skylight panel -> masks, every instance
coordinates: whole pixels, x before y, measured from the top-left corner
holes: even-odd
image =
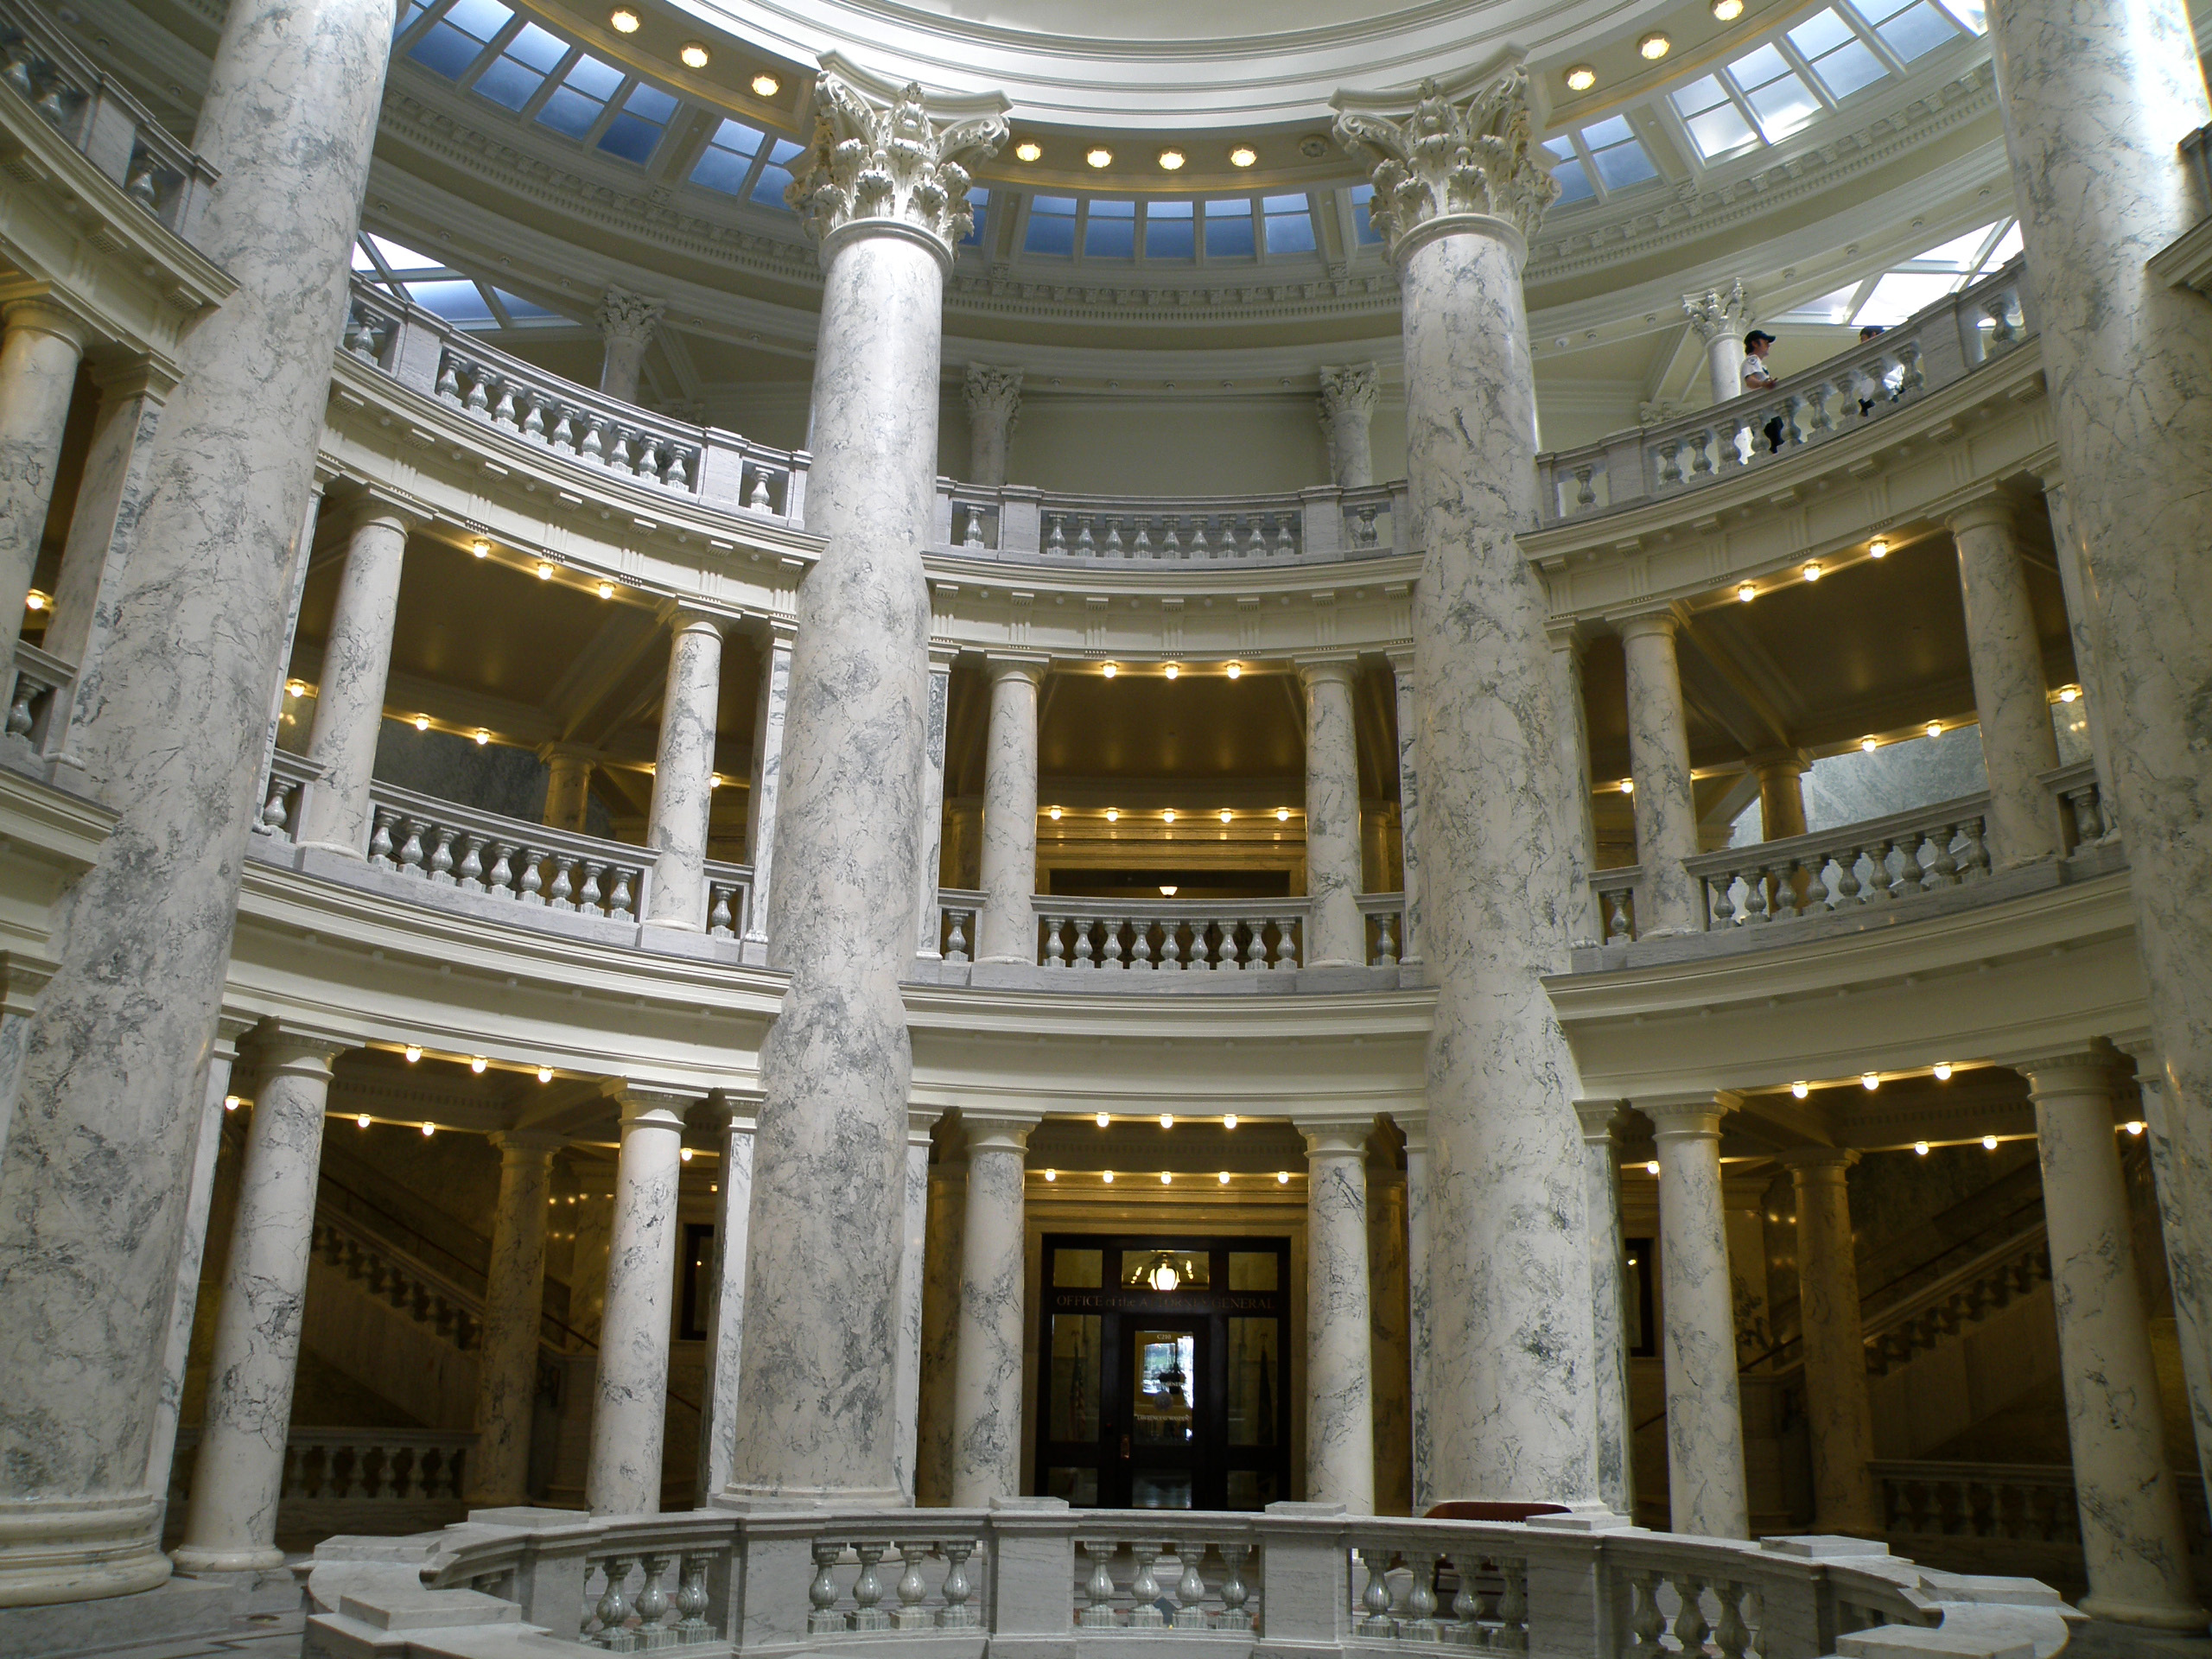
[[[1993,222],[1927,251],[1904,263],[1911,266],[1964,273],[1974,270],[1998,224]]]
[[[1887,76],[1889,71],[1878,57],[1835,10],[1828,8],[1787,33],[1789,41],[1805,59],[1815,75],[1831,97],[1839,100]]]
[[[410,59],[448,79],[459,79],[494,37],[513,20],[513,11],[496,0],[454,0],[444,13],[421,36],[409,53]]]
[[[1134,200],[1118,200],[1094,199],[1090,202],[1084,238],[1084,253],[1087,258],[1128,259],[1135,257],[1137,204]]]
[[[1677,114],[1681,118],[1702,160],[1718,159],[1758,141],[1758,133],[1733,102],[1718,76],[1707,75],[1669,94]]]
[[[1959,276],[1938,272],[1913,272],[1893,270],[1885,274],[1851,321],[1859,325],[1894,326],[1950,295],[1961,283]]]
[[[476,78],[471,89],[511,111],[520,111],[571,51],[570,45],[532,22],[524,24]]]
[[[1582,130],[1579,135],[1596,171],[1599,181],[1608,191],[1617,191],[1659,176],[1656,168],[1624,117],[1616,116]]]
[[[1802,303],[1781,315],[1775,321],[1818,326],[1840,326],[1850,321],[1863,284],[1853,283],[1825,296]]]
[[[1267,251],[1273,255],[1317,251],[1318,244],[1314,231],[1310,199],[1303,194],[1263,198],[1262,207]]]
[[[599,142],[598,149],[642,166],[649,159],[662,135],[667,120],[677,108],[677,99],[661,89],[642,83],[633,87],[619,112],[612,118]]]
[[[1373,189],[1372,184],[1360,184],[1351,188],[1348,194],[1348,200],[1352,207],[1356,238],[1360,246],[1379,246],[1384,238],[1373,224],[1371,209]]]
[[[1729,66],[1729,75],[1742,92],[1767,141],[1774,143],[1810,123],[1821,107],[1816,96],[1791,67],[1774,42],[1768,42]]]
[[[764,142],[764,133],[736,119],[725,118],[694,165],[690,176],[691,182],[728,194],[741,194],[747,177]]]
[[[1205,203],[1205,247],[1208,259],[1254,257],[1256,248],[1252,206],[1249,199]]]
[[[1944,8],[1959,24],[1978,36],[1986,34],[1986,7],[1984,0],[1940,0]]]
[[[418,273],[441,270],[446,269],[442,261],[431,258],[391,240],[371,234],[365,240],[393,273],[403,277]]]
[[[491,292],[501,309],[505,311],[512,321],[565,321],[558,313],[495,287]]]
[[[785,194],[795,180],[788,164],[805,152],[805,146],[781,138],[772,139],[767,162],[762,166],[747,199],[755,205],[781,209],[789,207]]]
[[[1948,15],[1929,0],[1853,0],[1855,9],[1874,29],[1884,42],[1901,60],[1908,63],[1932,50],[1958,38],[1959,29]]]
[[[981,187],[971,187],[968,194],[968,200],[970,211],[970,227],[961,241],[961,246],[980,246],[984,240],[989,193],[988,189]]]
[[[1037,255],[1071,257],[1075,251],[1076,220],[1078,204],[1075,199],[1039,195],[1032,199],[1024,251]]]
[[[1980,268],[1984,270],[1994,270],[2018,257],[2024,249],[2020,223],[2015,220],[1984,260]]]
[[[353,247],[350,260],[350,268],[353,271],[373,276],[378,274],[378,268],[365,247],[357,239]]]
[[[1570,138],[1561,137],[1543,142],[1541,148],[1555,160],[1550,169],[1551,176],[1561,189],[1556,204],[1562,207],[1594,198],[1595,189],[1586,167],[1574,149]]]
[[[1152,200],[1145,204],[1145,257],[1148,259],[1191,261],[1195,255],[1195,210],[1193,202]]]
[[[497,321],[486,300],[474,283],[461,279],[410,283],[407,286],[408,297],[413,302],[456,326],[488,326]]]
[[[588,55],[580,58],[542,105],[536,120],[574,139],[587,137],[624,78],[620,71]]]

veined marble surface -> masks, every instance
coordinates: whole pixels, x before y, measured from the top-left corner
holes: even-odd
[[[936,1113],[920,1112],[911,1116],[906,1154],[898,1316],[898,1344],[893,1376],[894,1446],[895,1468],[904,1504],[914,1504],[917,1476],[925,1281],[930,1151]]]
[[[82,325],[59,306],[37,298],[14,302],[4,307],[5,334],[0,340],[0,604],[11,645],[20,627],[53,494],[67,417],[87,334]]]
[[[1414,653],[1402,649],[1389,653],[1397,726],[1397,761],[1400,792],[1401,888],[1404,908],[1398,953],[1402,966],[1422,962],[1422,916],[1420,798],[1417,753],[1419,709]]]
[[[2060,851],[2058,810],[2039,776],[2059,764],[2044,680],[2040,645],[2010,503],[1999,498],[1975,502],[1953,514],[1948,523],[1956,545],[1974,698],[1990,797],[1988,840],[1993,867],[2007,868]]]
[[[1570,932],[1574,944],[1599,943],[1605,936],[1597,894],[1589,886],[1594,843],[1586,710],[1583,690],[1583,643],[1572,633],[1551,638],[1551,661],[1554,708],[1559,711],[1560,755],[1558,764],[1569,868],[1568,893],[1582,896],[1578,903],[1570,898]]]
[[[647,840],[656,856],[645,920],[665,926],[702,931],[707,913],[705,870],[722,649],[720,625],[710,617],[683,613],[675,623],[659,731]]]
[[[1620,1148],[1615,1126],[1622,1103],[1604,1100],[1576,1102],[1575,1109],[1583,1131],[1593,1306],[1595,1399],[1598,1495],[1609,1509],[1619,1515],[1634,1516],[1633,1423],[1630,1409],[1625,1278],[1618,1182]]]
[[[1350,1515],[1373,1515],[1375,1509],[1375,1454],[1365,1154],[1365,1142],[1371,1122],[1302,1126],[1308,1157],[1306,1298],[1306,1502],[1342,1504]]]
[[[788,709],[792,632],[788,626],[772,625],[763,651],[762,681],[755,719],[747,828],[753,877],[752,904],[745,938],[749,952],[758,951],[773,964],[777,959],[768,949],[766,922],[772,896],[776,828],[781,794],[781,762]]]
[[[948,649],[932,647],[930,656],[918,870],[917,954],[926,958],[941,959],[939,896],[944,834],[944,791],[950,669],[954,653]]]
[[[27,1034],[18,1107],[0,1163],[0,1297],[10,1338],[0,1345],[0,1597],[118,1593],[157,1584],[169,1570],[158,1551],[159,1480],[146,1469],[200,1120],[200,1078],[213,1038],[270,709],[281,677],[280,645],[328,393],[330,354],[346,315],[347,273],[390,51],[391,8],[366,0],[233,0],[226,13],[193,144],[218,173],[198,244],[239,285],[231,299],[197,322],[177,352],[180,384],[156,432],[147,501],[118,592],[99,689],[72,746],[118,820],[95,866],[73,888],[57,916],[60,961]],[[92,1558],[25,1557],[16,1542],[96,1513],[117,1542]]]
[[[1847,1148],[1804,1148],[1784,1156],[1793,1174],[1797,1216],[1797,1262],[1808,1433],[1812,1454],[1817,1531],[1872,1537],[1884,1531],[1879,1498],[1868,1462],[1876,1455],[1854,1244],[1848,1199],[1847,1173],[1859,1156]]]
[[[1357,906],[1363,875],[1358,779],[1352,698],[1351,663],[1344,660],[1300,661],[1298,671],[1305,690],[1306,885],[1312,902],[1302,960],[1306,967],[1365,966],[1365,923]]]
[[[1661,1294],[1665,1311],[1662,1331],[1672,1531],[1707,1536],[1746,1538],[1749,1524],[1733,1311],[1719,1147],[1719,1127],[1726,1102],[1704,1099],[1681,1103],[1637,1103],[1654,1126],[1659,1173]]]
[[[505,1130],[490,1137],[502,1157],[485,1294],[486,1313],[478,1360],[478,1386],[474,1420],[477,1441],[467,1461],[469,1503],[498,1508],[529,1503],[529,1457],[543,1310],[548,1192],[552,1155],[562,1142],[556,1137]]]
[[[1701,885],[1684,869],[1682,861],[1700,850],[1676,645],[1677,620],[1671,611],[1626,619],[1619,626],[1626,668],[1628,728],[1637,852],[1644,875],[1637,898],[1637,933],[1642,938],[1703,931]]]
[[[923,1287],[920,1383],[915,1475],[917,1503],[925,1507],[944,1507],[951,1503],[956,1377],[964,1222],[966,1166],[963,1159],[950,1159],[930,1165]]]
[[[1412,1452],[1413,1514],[1425,1513],[1435,1497],[1431,1434],[1433,1311],[1429,1224],[1433,1179],[1425,1115],[1409,1115],[1399,1120],[1406,1139],[1406,1166],[1410,1399],[1410,1434]]]
[[[741,1365],[746,1263],[747,1259],[753,1147],[754,1097],[723,1096],[717,1102],[725,1116],[716,1217],[715,1254],[706,1327],[709,1332],[706,1410],[700,1431],[698,1491],[702,1501],[728,1484],[734,1447],[734,1423]]]
[[[2029,270],[2037,295],[2041,342],[2083,613],[2096,618],[2096,671],[2132,874],[2138,932],[2177,1158],[2192,1164],[2183,1190],[2212,1193],[2212,791],[2204,688],[2212,683],[2212,548],[2203,534],[2204,505],[2212,485],[2212,344],[2201,295],[2166,285],[2145,263],[2200,221],[2204,211],[2178,143],[2212,118],[2186,0],[1993,0],[1988,19]],[[2196,1205],[2183,1255],[2212,1261],[2212,1214]]]
[[[952,1455],[952,1504],[958,1508],[984,1508],[995,1497],[1012,1497],[1020,1492],[1025,1288],[1024,1201],[1027,1122],[967,1116],[968,1170],[957,1327]]]
[[[978,486],[993,488],[1006,484],[1011,438],[1019,421],[1024,370],[1020,367],[976,364],[968,366],[964,385],[965,402],[970,422],[971,453],[967,476]]]
[[[988,664],[990,685],[980,880],[985,899],[977,926],[975,961],[1033,964],[1037,961],[1036,927],[1031,901],[1038,888],[1036,875],[1039,749],[1039,687],[1046,664],[1040,660],[994,658]]]
[[[594,1514],[652,1514],[660,1509],[684,1101],[678,1096],[626,1090],[622,1102],[621,1134],[585,1492],[586,1505]]]
[[[147,1469],[162,1481],[173,1465],[181,1407],[200,1287],[200,1277],[227,1096],[235,1059],[235,1046],[226,1033],[209,1058],[202,1095],[203,1105],[188,1192],[184,1236],[173,1294],[171,1319],[157,1404],[149,1440]],[[0,1141],[4,1141],[4,1124],[0,1124]]]
[[[324,777],[308,788],[301,814],[298,840],[365,858],[370,839],[372,779],[382,726],[409,521],[395,510],[368,499],[354,506],[316,696],[309,756],[325,767]]]
[[[2166,1096],[2154,1046],[2143,1042],[2128,1044],[2136,1060],[2142,1108],[2147,1128],[2180,1351],[2200,1472],[2212,1466],[2212,1263],[2203,1256],[2197,1220],[2212,1195],[2191,1185],[2195,1172],[2212,1167],[2211,1114],[2184,1117],[2174,1112]],[[2199,1137],[2197,1146],[2185,1149],[2176,1142],[2183,1128]]]
[[[1379,378],[1378,365],[1368,363],[1342,365],[1323,365],[1319,370],[1319,422],[1325,438],[1334,483],[1343,488],[1363,488],[1374,483],[1370,429]]]

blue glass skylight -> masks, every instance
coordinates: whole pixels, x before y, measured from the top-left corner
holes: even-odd
[[[1266,197],[1262,201],[1267,251],[1272,255],[1317,251],[1317,245],[1309,197],[1302,194]]]
[[[459,79],[501,29],[513,20],[513,11],[496,0],[453,0],[453,3],[417,40],[408,55],[415,61],[448,79]]]
[[[1145,254],[1148,259],[1189,262],[1195,258],[1195,205],[1190,200],[1165,201],[1154,200],[1146,203]]]
[[[1252,207],[1249,200],[1239,200],[1205,203],[1205,247],[1208,260],[1253,257],[1256,249]]]
[[[1135,257],[1137,204],[1133,200],[1094,199],[1090,201],[1084,238],[1084,256],[1088,258],[1128,259]]]
[[[1075,233],[1078,204],[1076,199],[1039,195],[1032,199],[1024,251],[1032,254],[1071,257],[1075,251]]]
[[[505,43],[499,54],[474,79],[473,90],[511,111],[520,111],[572,49],[569,44],[532,22],[527,23]]]

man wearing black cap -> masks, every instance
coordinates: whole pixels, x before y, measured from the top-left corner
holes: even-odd
[[[1742,386],[1745,392],[1771,389],[1779,383],[1766,366],[1765,359],[1776,336],[1756,329],[1747,334],[1745,339],[1745,358],[1741,371]],[[1769,442],[1770,453],[1778,453],[1783,446],[1784,426],[1783,416],[1777,415],[1764,424],[1763,430]]]

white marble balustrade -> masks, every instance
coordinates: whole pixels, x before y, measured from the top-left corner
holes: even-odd
[[[916,1522],[885,1528],[874,1537],[859,1529],[844,1536],[817,1537],[810,1546],[813,1575],[808,1583],[808,1636],[876,1635],[893,1638],[927,1630],[978,1630],[984,1624],[980,1607],[988,1565],[980,1536],[923,1512]]]
[[[1364,960],[1369,966],[1381,968],[1395,967],[1406,954],[1406,899],[1402,893],[1361,893],[1356,900],[1365,927]]]
[[[1261,1628],[1261,1599],[1255,1550],[1243,1529],[1197,1522],[1185,1525],[1135,1522],[1110,1529],[1084,1528],[1077,1533],[1077,1574],[1075,1625],[1084,1631],[1251,1631]]]
[[[1046,969],[1079,971],[1243,972],[1286,971],[1301,966],[1308,900],[1301,898],[1268,901],[1086,900],[1039,897],[1033,903],[1039,925],[1038,964]]]
[[[213,169],[105,73],[41,11],[10,0],[0,8],[0,80],[29,103],[34,111],[166,228],[189,241],[194,238],[215,177]]]
[[[936,509],[936,544],[939,550],[968,556],[1149,567],[1210,566],[1241,563],[1299,564],[1388,556],[1413,550],[1397,543],[1397,527],[1408,522],[1401,507],[1403,484],[1352,487],[1322,486],[1295,493],[1211,498],[1109,497],[1048,493],[1020,486],[986,486],[940,479]]]
[[[1602,512],[1708,485],[1784,461],[1796,450],[1850,435],[1962,378],[2014,348],[2034,333],[2023,259],[2016,258],[2001,270],[1861,345],[1762,390],[1592,444],[1538,456],[1540,512],[1546,524]],[[1770,430],[1782,436],[1778,451],[1770,446]]]
[[[486,1319],[482,1296],[390,1249],[372,1231],[328,1205],[321,1205],[313,1227],[311,1243],[315,1256],[368,1294],[404,1313],[463,1353],[479,1349]]]
[[[364,1428],[293,1429],[285,1441],[281,1498],[289,1502],[423,1503],[461,1503],[467,1463],[478,1439],[472,1432]],[[189,1494],[192,1466],[200,1434],[196,1428],[179,1431],[169,1492],[172,1512],[180,1512]]]
[[[722,1626],[714,1618],[714,1596],[707,1580],[713,1558],[710,1550],[646,1542],[631,1552],[589,1557],[585,1567],[585,1605],[579,1638],[589,1646],[611,1653],[653,1652],[715,1643]]]
[[[1756,843],[1685,859],[1684,867],[1703,885],[1707,930],[1796,919],[1891,903],[1981,880],[1991,874],[1985,830],[1989,799],[1984,793],[1802,836]]]
[[[1599,902],[1604,944],[1634,941],[1638,936],[1634,899],[1643,875],[1641,865],[1630,865],[1592,872],[1590,886]]]
[[[2069,853],[2101,842],[2116,828],[2115,820],[2107,814],[2106,798],[2094,760],[2085,760],[2040,773],[2038,780],[2057,803],[2065,849]]]
[[[23,757],[48,758],[57,751],[62,740],[76,676],[74,667],[36,647],[19,640],[15,646],[3,722],[10,750]]]

